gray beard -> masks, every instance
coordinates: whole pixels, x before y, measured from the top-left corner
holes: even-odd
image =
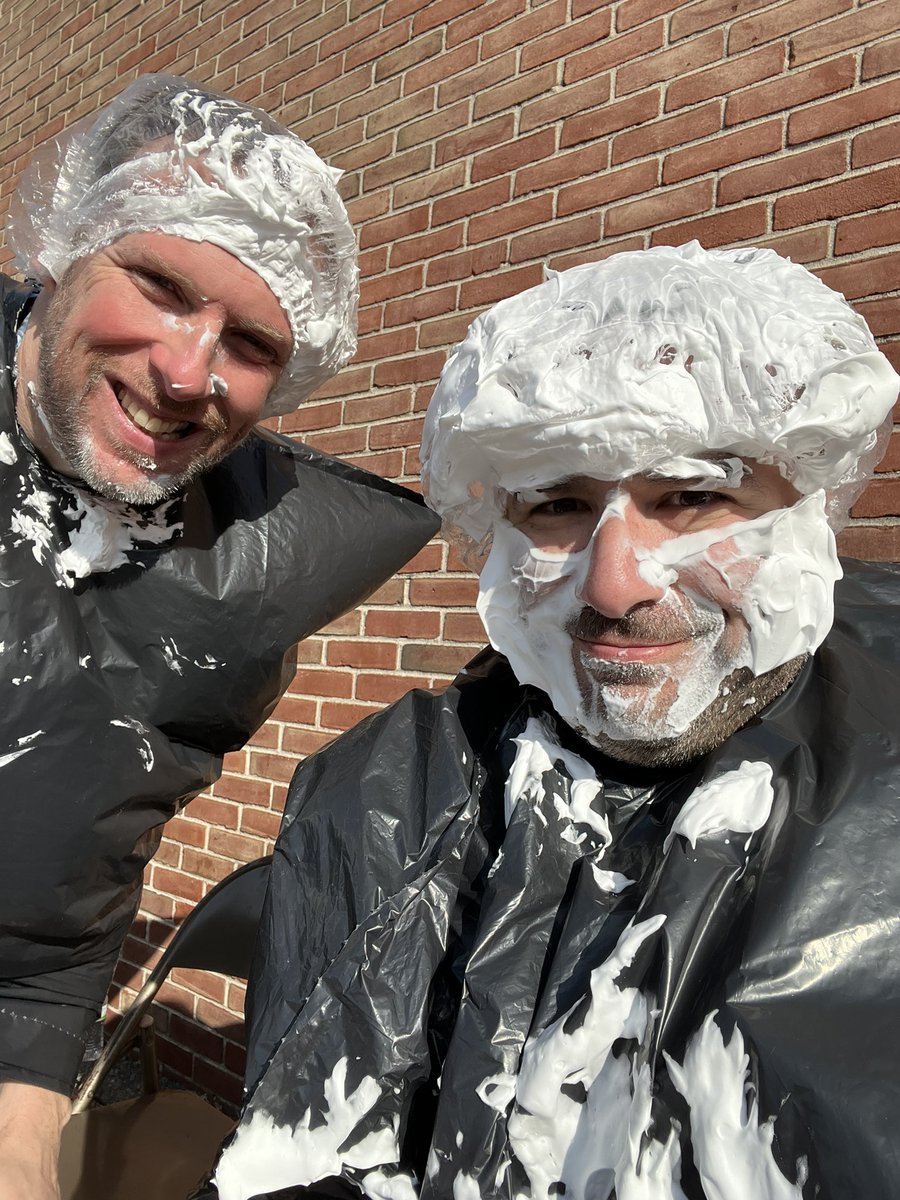
[[[801,655],[759,676],[754,675],[747,666],[735,670],[721,683],[718,697],[681,733],[671,739],[651,740],[616,740],[598,731],[588,735],[584,730],[577,731],[610,758],[639,766],[675,767],[685,765],[712,752],[786,691],[808,659],[808,655]]]

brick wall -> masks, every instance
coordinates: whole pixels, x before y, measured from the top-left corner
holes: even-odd
[[[140,71],[163,70],[190,75],[274,112],[346,173],[341,187],[360,237],[362,274],[361,339],[355,362],[281,428],[391,478],[415,482],[422,415],[447,350],[482,308],[540,280],[544,262],[558,269],[631,248],[698,238],[707,245],[765,244],[806,264],[855,302],[900,368],[900,9],[895,0],[543,0],[117,0],[6,0],[0,51],[4,105],[0,122],[0,206],[35,144],[110,96]],[[302,756],[414,685],[432,685],[451,675],[483,637],[472,608],[473,582],[437,541],[365,605],[301,646],[297,679],[249,748],[229,757],[222,781],[173,822],[148,876],[142,911],[117,972],[117,997],[132,995],[157,947],[212,881],[269,849],[294,763]],[[179,972],[164,994],[160,1021],[169,1063],[214,1092],[236,1098],[242,987],[219,978]],[[856,520],[842,538],[844,551],[873,558],[900,559],[900,441],[896,436],[883,468],[855,509]]]

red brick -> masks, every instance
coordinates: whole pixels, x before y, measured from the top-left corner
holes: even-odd
[[[468,104],[463,102],[453,105],[449,105],[434,111],[433,91],[415,92],[407,101],[419,101],[420,97],[428,101],[422,110],[430,114],[419,120],[412,120],[399,129],[397,136],[397,150],[403,150],[426,143],[431,143],[467,125],[469,117]],[[439,164],[445,160],[436,152],[436,160]]]
[[[429,291],[403,297],[388,304],[385,309],[385,322],[386,326],[413,324],[417,324],[424,319],[451,311],[456,305],[456,289],[451,287]]]
[[[763,196],[803,184],[831,178],[843,174],[847,165],[847,146],[845,142],[834,142],[807,151],[771,159],[760,164],[727,172],[720,178],[717,197],[720,204],[729,204],[754,196]]]
[[[446,28],[446,44],[449,49],[467,41],[525,11],[526,5],[525,0],[492,0],[492,2],[483,3],[472,11],[450,21]]]
[[[430,643],[410,643],[401,649],[401,666],[402,670],[455,675],[471,657],[471,651],[466,647],[453,646]]]
[[[285,731],[283,742],[284,748],[292,757],[284,760],[283,776],[284,782],[289,782],[297,764],[297,757],[306,757],[319,751],[332,741],[333,737],[329,734],[319,731],[290,728]]]
[[[247,807],[241,814],[241,831],[266,839],[267,841],[276,839],[281,825],[281,814],[275,812]]]
[[[225,799],[213,799],[207,796],[202,795],[195,798],[191,803],[187,811],[192,818],[200,820],[212,825],[234,829],[238,827],[239,810],[236,804]],[[225,774],[214,785],[216,789],[223,788],[227,791],[234,778]]]
[[[893,159],[900,158],[900,124],[895,120],[888,124],[864,131],[853,139],[851,155],[851,164],[854,169],[875,164]]]
[[[338,125],[344,127],[358,118],[367,116],[373,112],[387,106],[401,97],[401,80],[393,79],[382,84],[370,87],[363,92],[353,96],[339,103],[337,113]]]
[[[360,290],[361,303],[370,304],[415,292],[422,284],[423,268],[421,264],[414,264],[402,270],[392,271],[388,275],[375,279],[363,280]]]
[[[796,33],[790,40],[790,60],[792,66],[829,57],[843,50],[873,44],[881,37],[896,33],[898,29],[898,15],[895,0],[880,0],[836,20],[820,23],[816,27]]]
[[[671,40],[675,41],[715,26],[726,26],[737,18],[750,12],[754,12],[765,6],[767,0],[697,0],[697,2],[683,5],[674,12],[670,22],[669,35]]]
[[[443,365],[444,357],[439,354],[430,353],[413,356],[409,358],[393,360],[378,364],[375,369],[375,382],[377,386],[394,386],[398,384],[418,382],[435,379]]]
[[[485,121],[439,138],[435,147],[435,161],[438,167],[449,161],[469,157],[488,147],[500,146],[515,136],[515,122],[512,114],[505,114],[493,120]],[[451,111],[462,113],[463,118],[460,124],[467,125],[468,119],[468,104],[463,102]]]
[[[222,800],[231,801],[237,804],[264,804],[268,802],[270,793],[269,785],[265,781],[229,774],[224,774],[214,785],[215,796]],[[208,805],[205,810],[200,810],[210,823],[228,828],[235,828],[233,809],[230,805],[227,814],[222,814],[223,819],[216,820],[209,814]],[[200,814],[195,803],[190,810],[191,815],[195,820]]]
[[[788,142],[795,144],[823,137],[830,133],[855,128],[880,119],[894,117],[900,107],[900,78],[855,91],[848,96],[838,98],[792,113],[788,120]]]
[[[283,431],[293,433],[316,429],[328,428],[338,425],[341,419],[342,406],[340,402],[330,402],[321,404],[312,403],[303,405],[293,413],[286,415],[283,419],[282,427]]]
[[[374,642],[370,640],[358,641],[331,641],[327,649],[327,661],[330,666],[338,667],[396,669],[398,652],[396,646],[389,642]]]
[[[403,78],[403,95],[409,95],[420,88],[431,87],[455,76],[476,63],[478,58],[478,48],[476,43],[468,43],[442,54],[436,58],[406,72]]]
[[[835,254],[839,255],[856,253],[880,246],[894,245],[898,239],[898,210],[892,209],[881,213],[868,213],[864,216],[843,220],[838,223],[835,236]]]
[[[350,678],[342,673],[326,669],[320,670],[310,669],[299,669],[296,674],[293,688],[309,696],[350,697],[352,690],[352,684]]]
[[[486,61],[512,48],[523,47],[523,56],[520,62],[520,69],[525,70],[524,51],[537,43],[541,36],[566,24],[566,0],[548,0],[548,2],[507,21],[493,31],[485,34],[481,41],[480,57]],[[562,57],[562,51],[553,57]]]
[[[557,69],[555,63],[544,67],[533,69],[522,75],[513,78],[505,84],[495,84],[475,94],[473,113],[474,118],[478,120],[508,108],[515,108],[531,98],[548,93],[556,84]]]
[[[895,289],[900,278],[900,251],[894,253],[863,259],[855,262],[830,266],[817,272],[826,283],[852,301],[865,297],[877,296],[885,292]]]
[[[781,44],[775,44],[714,66],[671,81],[666,89],[665,110],[671,111],[716,97],[730,97],[738,89],[781,74],[784,68],[784,52]]]
[[[670,153],[666,157],[663,167],[663,182],[667,184],[677,182],[755,158],[772,155],[782,148],[782,120],[771,120],[761,124],[713,137],[698,145]]]
[[[451,612],[446,615],[444,629],[444,637],[446,641],[474,644],[479,646],[485,643],[487,639],[480,617],[476,614],[460,613]]]
[[[376,165],[367,167],[364,173],[364,186],[374,189],[429,169],[431,164],[432,151],[430,146],[422,146],[403,153],[391,154],[387,160]]]
[[[642,91],[656,83],[678,79],[723,58],[725,47],[725,35],[723,31],[715,30],[675,47],[670,47],[658,53],[624,65],[619,69],[616,79],[616,95],[621,96],[637,91]]]
[[[192,849],[186,849],[184,853],[183,870],[206,881],[220,881],[233,871],[233,863],[218,856]]]
[[[362,720],[380,711],[382,706],[373,704],[330,702],[323,708],[322,724],[328,729],[342,732],[351,728]]]
[[[775,201],[774,218],[774,229],[783,229],[820,220],[828,220],[866,210],[876,210],[900,200],[900,167],[893,166],[861,175],[857,175],[845,181],[825,185],[787,196],[780,197]]]
[[[704,180],[677,188],[669,188],[656,195],[614,206],[606,211],[604,221],[604,236],[612,236],[640,229],[650,229],[674,219],[704,212],[712,203],[713,180]]]
[[[523,71],[548,63],[564,60],[575,52],[594,47],[609,36],[611,29],[611,16],[609,7],[605,7],[583,20],[568,22],[564,20],[555,28],[546,25],[553,30],[542,37],[523,42],[520,67]],[[545,9],[538,9],[537,13],[543,13]],[[550,10],[552,4],[545,7]]]
[[[826,21],[827,19],[852,7],[854,0],[789,0],[784,3],[739,21],[731,26],[728,43],[728,53],[733,55],[758,45]]]
[[[569,58],[564,67],[563,81],[567,84],[575,83],[590,76],[598,75],[615,67],[642,59],[647,54],[662,47],[664,39],[664,26],[661,20],[638,28],[629,33],[622,34]]]
[[[468,241],[473,244],[500,237],[510,232],[533,226],[551,220],[553,215],[553,198],[551,194],[534,196],[470,219],[468,229]]]
[[[430,321],[420,324],[418,330],[418,343],[420,348],[451,347],[463,340],[472,319],[471,314],[461,313],[447,319]]]
[[[581,84],[566,86],[522,106],[518,131],[523,134],[534,128],[554,123],[574,114],[584,113],[608,102],[611,90],[610,76],[606,74],[589,79]]]
[[[852,512],[853,517],[867,517],[900,516],[900,479],[887,479],[875,477],[853,507]]]
[[[543,161],[551,157],[556,149],[556,130],[546,129],[527,136],[522,136],[504,146],[492,149],[475,157],[471,170],[471,180],[475,183],[514,171],[525,165],[538,163],[544,165]]]
[[[462,162],[456,162],[438,169],[434,169],[425,176],[397,184],[393,189],[394,205],[398,208],[446,193],[464,185],[466,176],[466,164]]]
[[[477,596],[477,581],[463,578],[449,578],[447,579],[414,579],[410,581],[410,601],[412,605],[451,607],[465,606],[472,607]]]
[[[568,221],[557,221],[542,229],[532,230],[510,241],[510,262],[517,263],[536,258],[544,262],[550,254],[576,247],[593,247],[599,241],[601,230],[601,211],[597,212]]]
[[[700,108],[660,120],[646,122],[633,129],[617,134],[613,140],[612,162],[617,165],[635,158],[642,157],[667,149],[671,146],[702,138],[719,131],[721,127],[720,106],[718,102],[710,102]]]
[[[655,231],[651,238],[651,244],[679,245],[695,239],[706,247],[711,248],[761,238],[767,229],[767,210],[764,202],[733,210],[729,210]]]
[[[288,725],[316,725],[316,715],[318,708],[316,701],[307,700],[303,697],[290,695],[282,696],[270,718],[273,721],[286,721]],[[269,784],[263,785],[259,780],[259,786],[265,786],[267,790],[265,796],[260,795],[254,803],[261,804],[268,802],[269,796]]]
[[[900,562],[900,525],[868,525],[852,523],[837,536],[838,549],[842,555],[871,561]]]
[[[393,329],[382,334],[368,337],[361,342],[356,355],[357,360],[375,360],[379,361],[388,356],[405,354],[415,347],[415,331],[410,329]],[[361,446],[356,446],[352,449],[361,449]]]
[[[420,441],[422,434],[423,418],[415,418],[411,420],[384,424],[373,427],[370,432],[370,447],[374,449],[409,445]]]
[[[418,611],[405,609],[400,611],[368,610],[365,619],[366,634],[377,637],[405,638],[435,638],[439,637],[441,620],[439,612]]]
[[[180,872],[173,871],[160,865],[154,865],[151,869],[151,885],[153,890],[161,893],[188,900],[195,903],[201,899],[204,893],[204,889],[201,882]]]
[[[414,21],[414,31],[418,32],[440,26],[470,11],[479,7],[483,0],[431,0],[417,15]]]
[[[508,178],[504,178],[469,188],[461,194],[456,194],[434,201],[432,208],[432,225],[437,226],[490,209],[507,202],[510,196],[510,182]]]
[[[636,196],[655,189],[659,181],[659,167],[655,159],[612,171],[559,190],[557,202],[557,216],[564,216],[571,213],[600,207],[623,197]]]
[[[544,161],[522,169],[516,173],[514,191],[516,196],[547,188],[551,188],[574,180],[581,181],[602,171],[608,166],[609,156],[608,142],[598,142],[592,145],[567,153],[557,155],[548,161]]]
[[[861,78],[867,80],[900,71],[900,36],[886,40],[882,40],[866,49],[863,56]]]
[[[422,681],[413,676],[361,675],[357,681],[357,699],[365,701],[374,701],[384,704],[393,703],[414,688],[420,687]]]
[[[445,253],[457,249],[463,244],[465,228],[461,223],[454,226],[448,226],[440,230],[426,232],[421,236],[404,238],[393,242],[390,252],[390,264],[393,269],[414,262],[424,260],[438,254]]]
[[[563,148],[596,139],[607,134],[641,125],[652,120],[659,113],[659,92],[651,91],[574,117],[564,122],[560,138],[560,147]]]

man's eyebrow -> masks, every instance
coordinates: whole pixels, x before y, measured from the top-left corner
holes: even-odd
[[[142,265],[163,275],[188,293],[198,294],[198,289],[194,281],[180,272],[178,268],[174,266],[151,249],[141,248],[138,255],[141,261],[138,265]],[[276,346],[289,353],[293,346],[293,338],[269,323],[252,318],[238,316],[233,324],[242,332],[274,342]]]

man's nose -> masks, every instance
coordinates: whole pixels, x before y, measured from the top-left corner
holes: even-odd
[[[168,397],[177,401],[193,400],[211,395],[210,377],[218,344],[220,331],[210,322],[198,322],[167,330],[150,347],[149,362],[151,370],[157,377]]]
[[[609,619],[619,619],[639,605],[659,601],[665,594],[665,588],[648,581],[641,572],[640,547],[645,539],[638,538],[634,520],[613,515],[608,517],[597,527],[592,540],[587,576],[575,595],[579,600]]]

